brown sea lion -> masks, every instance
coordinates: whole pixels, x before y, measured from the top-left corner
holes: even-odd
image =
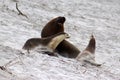
[[[76,59],[82,61],[84,61],[93,65],[97,66],[101,66],[101,64],[96,63],[95,60],[95,53],[96,45],[96,41],[93,35],[91,35],[91,38],[88,45],[85,49],[86,50],[82,50],[84,51],[82,52],[78,55]]]
[[[61,16],[57,17],[49,21],[42,30],[41,35],[42,39],[44,37],[46,37],[56,34],[60,32],[64,32],[64,23],[66,19],[64,18],[66,17],[62,17]],[[74,46],[74,45],[69,42],[65,40],[64,40],[57,46],[56,50],[59,54],[65,57],[74,58],[76,58],[80,52],[80,50]]]
[[[58,33],[54,35],[44,38],[31,38],[26,41],[23,47],[23,49],[27,50],[29,54],[29,50],[30,50],[40,45],[41,45],[48,48],[50,51],[51,52],[55,53],[54,52],[54,51],[56,48],[60,43],[61,42],[65,39],[70,37],[67,33],[62,32]]]

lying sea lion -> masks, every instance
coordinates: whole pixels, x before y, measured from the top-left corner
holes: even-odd
[[[62,17],[60,16],[58,17],[57,17],[49,21],[42,30],[41,35],[42,39],[43,38],[56,34],[60,32],[64,32],[64,23],[66,19],[64,18],[66,17]],[[65,40],[64,40],[57,46],[56,50],[59,54],[65,57],[74,58],[76,58],[80,52],[80,50],[74,46],[74,45],[69,42]]]
[[[33,49],[38,46],[41,45],[48,48],[50,52],[53,52],[53,54],[55,50],[58,45],[65,39],[70,37],[67,33],[61,32],[59,33],[58,33],[54,35],[44,38],[31,38],[26,41],[23,47],[23,49],[27,50],[28,52],[29,53],[30,53],[29,50]]]

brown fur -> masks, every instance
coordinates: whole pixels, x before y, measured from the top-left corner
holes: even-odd
[[[41,37],[46,37],[56,34],[60,32],[64,32],[64,23],[66,19],[64,18],[66,17],[59,17],[55,18],[48,22],[43,29],[41,33]],[[56,49],[57,52],[61,55],[65,57],[74,58],[76,58],[80,52],[78,48],[77,48],[72,44],[69,42],[65,40],[63,40],[58,46]]]
[[[54,45],[58,44],[56,45],[60,44],[57,42],[59,42],[59,38],[56,37],[58,37],[61,35],[69,35],[67,33],[61,32],[59,33],[58,33],[49,37],[43,38],[31,38],[26,41],[23,47],[23,49],[27,50],[29,54],[29,50],[33,49],[34,48],[39,45],[41,45],[49,47],[51,50],[52,48],[54,52],[54,48],[56,48],[56,46]],[[64,36],[66,37],[63,37],[63,39],[68,38],[68,36]],[[61,38],[62,37],[60,37],[60,38]]]

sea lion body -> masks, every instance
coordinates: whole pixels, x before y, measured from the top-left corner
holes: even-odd
[[[41,35],[42,39],[44,37],[46,37],[56,34],[60,32],[64,32],[64,23],[66,19],[64,18],[66,17],[57,17],[48,22],[42,30]],[[79,49],[74,46],[74,45],[69,42],[65,40],[64,40],[57,46],[56,50],[59,54],[65,57],[74,58],[76,58],[80,52]]]
[[[72,44],[66,40],[63,40],[57,47],[56,49],[58,50],[59,54],[65,57],[72,58],[76,58],[80,52],[78,48],[77,48]]]

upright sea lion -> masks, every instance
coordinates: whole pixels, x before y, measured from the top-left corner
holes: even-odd
[[[64,32],[64,23],[66,19],[64,18],[66,17],[62,17],[60,16],[58,17],[57,17],[48,22],[42,30],[41,35],[41,37],[46,37],[56,34],[60,32]],[[64,40],[57,46],[56,50],[59,54],[65,57],[74,58],[76,58],[80,52],[78,48],[77,48],[72,44],[69,42],[65,40]]]
[[[44,38],[31,38],[26,41],[23,47],[23,49],[27,50],[29,54],[29,50],[30,50],[40,45],[41,45],[48,48],[50,51],[51,52],[55,53],[54,52],[54,51],[60,42],[61,42],[65,39],[70,37],[69,36],[67,33],[62,32],[58,33],[54,35]]]
[[[84,51],[82,52],[78,55],[76,59],[82,61],[84,61],[93,65],[97,66],[101,66],[101,64],[96,63],[95,60],[95,53],[96,45],[96,41],[93,35],[91,35],[91,38],[88,45],[85,49],[86,50],[82,50]]]

